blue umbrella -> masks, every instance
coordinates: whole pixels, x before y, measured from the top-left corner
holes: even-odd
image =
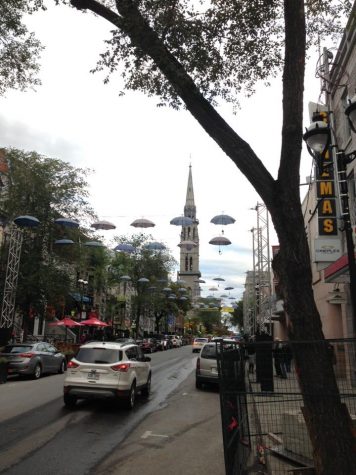
[[[217,225],[226,225],[235,223],[236,220],[232,217],[228,215],[222,214],[221,215],[217,215],[212,218],[210,222]]]
[[[75,244],[73,240],[69,239],[58,239],[60,240],[55,240],[54,244],[58,245],[62,245],[66,246],[67,245],[71,245]]]
[[[148,283],[149,281],[150,280],[144,277],[141,278],[137,280],[139,281],[137,282],[142,283]]]
[[[34,227],[39,225],[40,223],[40,221],[36,218],[32,216],[27,215],[23,215],[15,218],[14,221],[15,224],[21,227]]]
[[[54,221],[54,222],[59,225],[61,225],[65,227],[74,228],[78,228],[79,226],[79,222],[75,220],[68,218],[59,218]]]
[[[120,243],[113,249],[116,251],[126,252],[131,253],[135,252],[136,248],[132,245],[127,243]]]
[[[191,218],[184,216],[174,217],[170,222],[170,224],[178,226],[188,226],[193,224],[193,220]]]
[[[106,246],[102,243],[98,241],[88,241],[84,243],[85,246],[90,247],[104,247]]]
[[[166,249],[166,246],[164,244],[157,242],[152,242],[145,244],[143,247],[148,250],[162,250]]]

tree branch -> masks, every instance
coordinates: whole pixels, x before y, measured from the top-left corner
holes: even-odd
[[[187,73],[184,68],[169,50],[143,17],[132,0],[117,0],[116,4],[119,15],[95,0],[71,0],[72,5],[80,9],[88,9],[107,20],[123,31],[130,39],[133,46],[137,47],[150,57],[177,92],[190,112],[203,128],[232,160],[255,188],[267,206],[273,204],[274,188],[275,181],[271,175],[249,145],[231,128],[208,101],[202,95],[192,79]]]

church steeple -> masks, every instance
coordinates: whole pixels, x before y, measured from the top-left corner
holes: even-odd
[[[196,219],[196,208],[194,200],[193,182],[192,179],[192,168],[190,164],[189,167],[189,172],[187,189],[185,206],[184,207],[184,216],[189,217],[194,220]]]
[[[198,279],[200,278],[201,274],[199,270],[199,243],[198,226],[199,222],[196,217],[196,209],[194,197],[192,174],[192,166],[189,164],[189,172],[185,206],[184,207],[184,216],[192,219],[193,223],[186,226],[182,226],[181,237],[181,243],[184,241],[193,241],[196,246],[187,247],[183,243],[180,253],[180,265],[179,278],[185,281],[186,285],[189,289],[192,298],[196,298],[200,296],[199,284]]]

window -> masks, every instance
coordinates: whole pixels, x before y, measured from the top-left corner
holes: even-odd
[[[185,271],[188,271],[188,256],[186,256],[185,259]]]
[[[132,348],[128,348],[126,351],[127,358],[130,360],[135,360],[135,361],[139,360],[139,356],[138,354],[137,347],[131,347]]]
[[[119,350],[103,348],[80,348],[78,354],[74,357],[79,361],[85,363],[97,363],[108,364],[115,363],[122,360],[122,352]]]
[[[193,259],[194,258],[190,257],[189,262],[189,270],[192,271],[193,267]]]

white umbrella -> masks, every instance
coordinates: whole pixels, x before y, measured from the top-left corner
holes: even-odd
[[[111,230],[116,229],[116,226],[112,223],[108,221],[104,220],[100,220],[102,221],[97,221],[91,224],[91,227],[95,228],[97,230]]]
[[[190,240],[185,240],[187,241],[183,241],[178,244],[179,247],[187,249],[188,251],[192,249],[197,246],[197,242],[196,244],[195,242]]]
[[[151,221],[150,220],[143,218],[142,218],[134,220],[131,224],[131,226],[139,228],[144,228],[153,227],[156,225]]]

